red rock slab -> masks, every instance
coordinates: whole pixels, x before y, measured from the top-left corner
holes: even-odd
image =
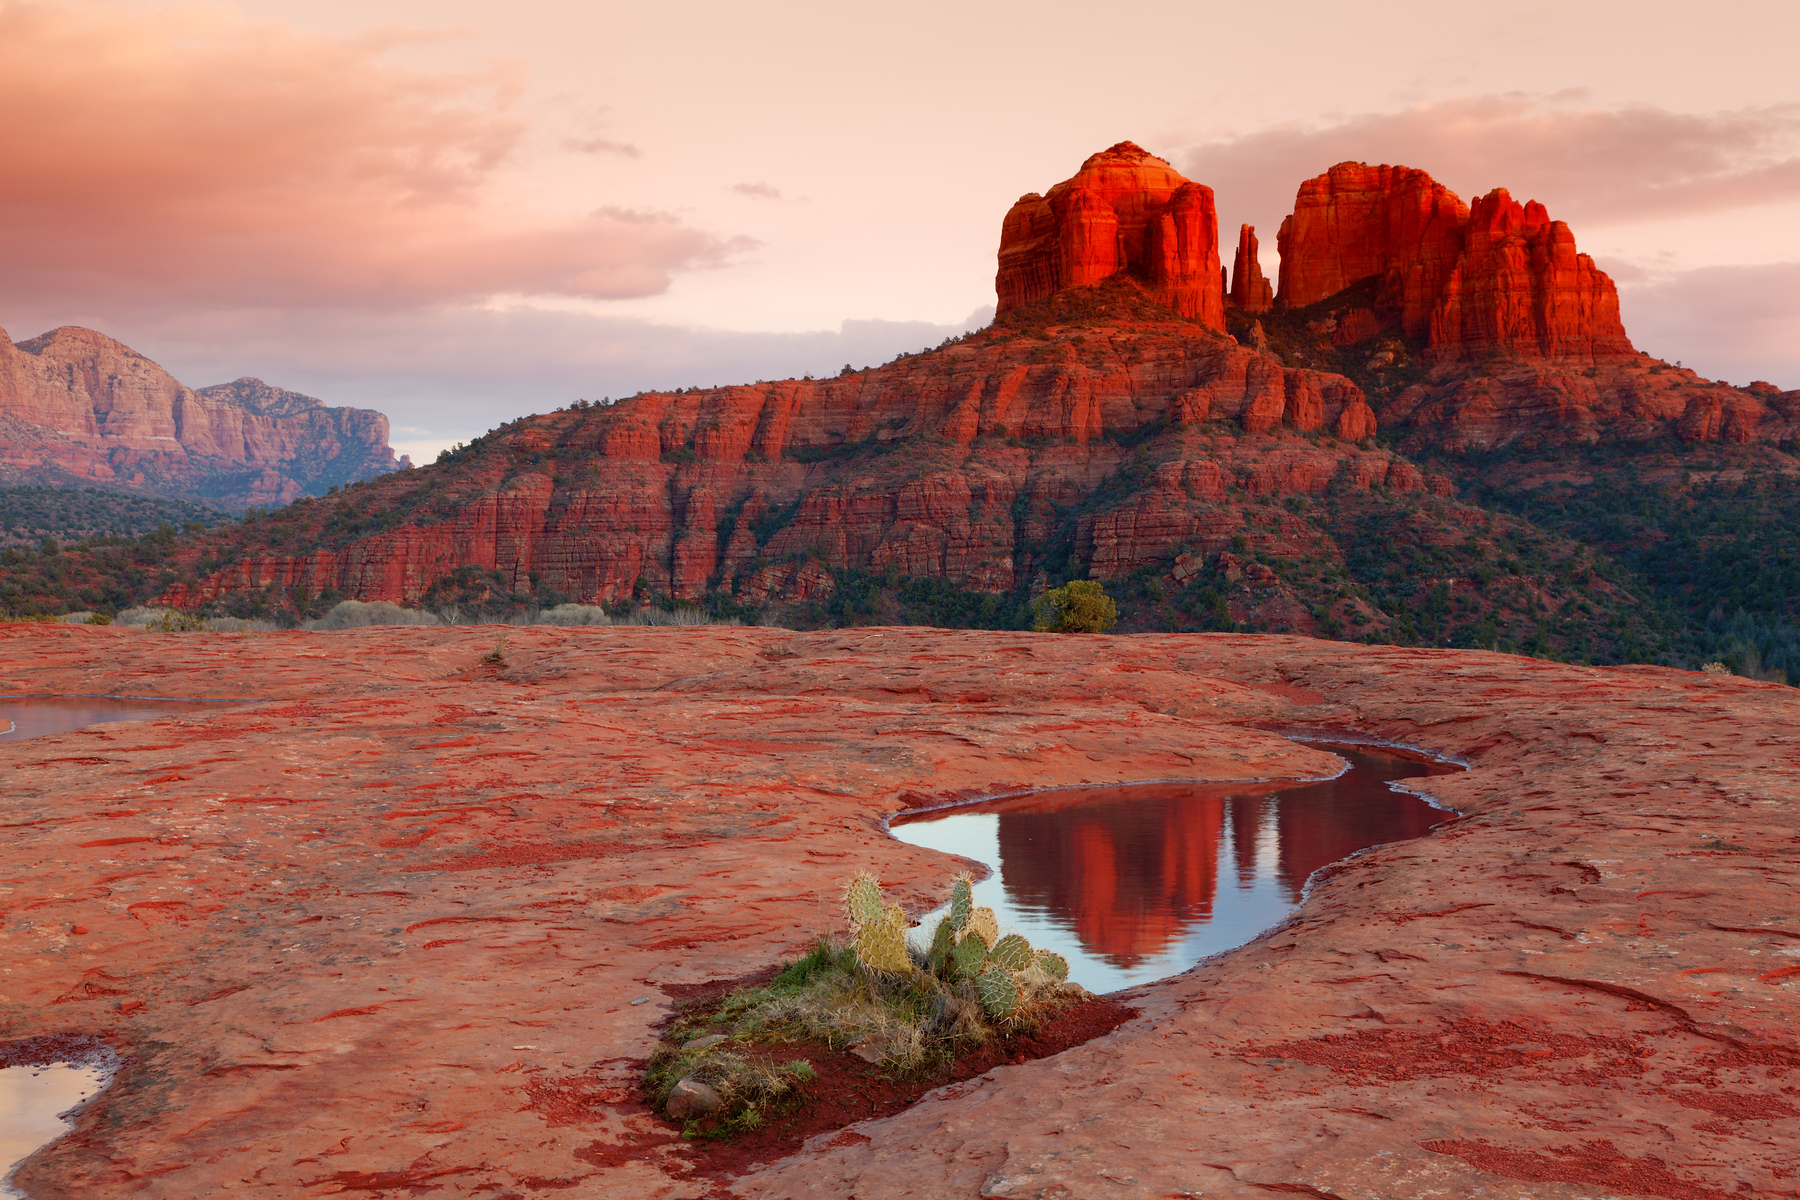
[[[640,1106],[633,1084],[675,988],[757,970],[832,927],[843,879],[868,867],[916,912],[934,901],[958,862],[887,838],[881,819],[911,802],[1063,783],[1320,775],[1330,760],[1267,729],[1305,725],[1403,741],[1469,761],[1471,770],[1418,783],[1465,815],[1428,838],[1374,850],[1325,873],[1294,920],[1241,949],[1128,995],[1142,1014],[1112,1034],[1049,1060],[997,1070],[732,1181],[739,1196],[937,1195],[1717,1196],[1794,1191],[1795,1017],[1796,706],[1790,688],[1658,669],[1593,670],[1496,655],[1228,635],[1080,637],[925,630],[510,629],[502,666],[484,662],[500,630],[407,628],[260,637],[9,626],[0,692],[97,690],[239,699],[211,717],[106,726],[6,745],[3,1036],[100,1035],[130,1061],[71,1137],[29,1162],[17,1181],[34,1196],[710,1194],[678,1139]]]

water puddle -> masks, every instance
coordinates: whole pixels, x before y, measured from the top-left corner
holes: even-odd
[[[103,696],[67,697],[44,696],[0,700],[0,743],[68,731],[100,723],[153,719],[167,716],[192,714],[199,706],[220,703],[216,701],[136,698]]]
[[[27,1194],[12,1185],[12,1175],[27,1157],[72,1130],[75,1111],[105,1086],[120,1064],[112,1048],[87,1037],[55,1037],[32,1039],[0,1047],[0,1196],[25,1198]]]
[[[1363,745],[1319,743],[1351,764],[1343,774],[1329,781],[1240,784],[1148,784],[1041,792],[949,808],[895,815],[889,829],[901,841],[985,862],[993,872],[974,887],[975,903],[994,907],[1001,925],[1069,958],[1072,979],[1095,992],[1106,992],[1179,973],[1201,959],[1249,941],[1300,906],[1308,877],[1319,868],[1372,846],[1420,836],[1453,815],[1390,784],[1460,768]]]

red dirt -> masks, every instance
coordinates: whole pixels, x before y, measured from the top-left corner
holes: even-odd
[[[1137,1014],[1135,1009],[1106,998],[1090,998],[1069,1005],[1038,1022],[1037,1028],[990,1042],[929,1073],[918,1076],[896,1075],[825,1044],[808,1042],[756,1047],[741,1052],[748,1058],[776,1064],[803,1058],[814,1068],[818,1078],[804,1087],[805,1105],[787,1116],[771,1119],[759,1130],[725,1140],[696,1140],[691,1145],[696,1176],[726,1182],[755,1165],[791,1154],[814,1136],[857,1123],[889,1116],[911,1105],[929,1091],[976,1077],[1002,1065],[1017,1065],[1054,1055],[1110,1032]],[[699,1127],[704,1137],[717,1122],[702,1122]]]

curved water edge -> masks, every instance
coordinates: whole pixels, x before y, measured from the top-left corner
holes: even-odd
[[[28,1195],[13,1184],[14,1176],[30,1157],[72,1131],[83,1112],[97,1100],[124,1064],[113,1047],[92,1037],[61,1035],[27,1039],[0,1046],[0,1173],[0,1196],[29,1200]]]
[[[193,705],[227,705],[249,703],[243,700],[132,696],[109,694],[34,694],[0,696],[0,742],[18,741],[33,737],[68,732],[93,725],[191,714],[193,710],[183,707]]]
[[[1176,974],[1275,930],[1306,903],[1318,872],[1380,846],[1425,835],[1457,814],[1411,781],[1466,768],[1465,764],[1410,747],[1353,734],[1311,730],[1284,735],[1336,751],[1341,766],[1325,777],[1201,783],[1189,780],[1012,792],[895,813],[887,829],[898,840],[971,859],[989,868],[976,887],[977,903],[993,907],[1004,925],[1071,960],[1071,978],[1098,993],[1132,987]]]

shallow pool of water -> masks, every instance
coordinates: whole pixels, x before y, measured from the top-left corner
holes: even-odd
[[[67,731],[101,723],[152,719],[165,716],[190,714],[198,708],[216,702],[188,700],[141,699],[96,696],[92,697],[34,697],[0,701],[0,743]]]
[[[1374,845],[1420,836],[1453,815],[1389,784],[1458,769],[1364,746],[1325,745],[1350,762],[1349,769],[1331,781],[1242,784],[1155,784],[1050,791],[894,817],[889,826],[896,839],[985,862],[993,872],[974,886],[975,903],[994,907],[1001,925],[1069,958],[1072,980],[1100,993],[1178,973],[1203,958],[1241,944],[1281,921],[1300,904],[1307,878],[1318,868]]]
[[[10,1174],[26,1157],[69,1131],[73,1124],[60,1116],[97,1092],[106,1082],[107,1071],[99,1066],[58,1063],[38,1066],[11,1066],[0,1068],[0,1180],[0,1195],[22,1198],[25,1194],[10,1185]]]

